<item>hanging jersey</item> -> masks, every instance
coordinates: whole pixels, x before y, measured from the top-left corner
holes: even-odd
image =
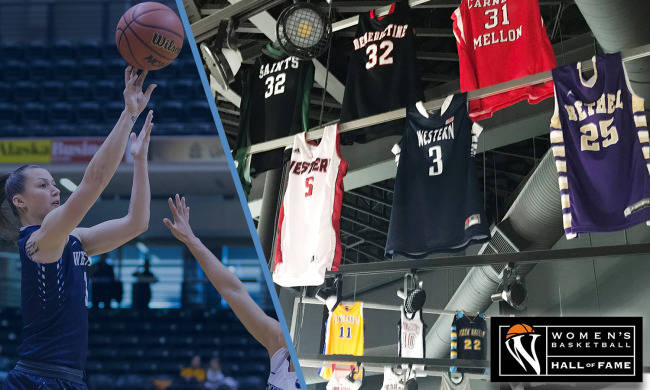
[[[400,154],[394,188],[393,201],[386,247],[387,255],[400,254],[411,257],[420,257],[433,252],[461,250],[474,241],[485,241],[489,236],[488,225],[483,210],[483,201],[478,191],[474,156],[476,152],[477,142],[482,128],[471,121],[467,113],[466,93],[453,96],[447,110],[428,113],[429,117],[424,117],[416,107],[408,107],[406,117],[407,121],[403,136],[399,143]]]
[[[403,306],[400,311],[401,317],[398,327],[399,338],[398,351],[398,355],[403,358],[425,358],[425,353],[424,335],[426,326],[422,320],[422,314],[421,310],[411,314],[406,313]],[[412,368],[414,372],[420,372],[424,371],[424,365],[418,364],[414,364]],[[408,368],[408,365],[403,363],[402,368]]]
[[[643,98],[636,96],[630,88],[621,60],[620,53],[599,56],[594,59],[594,77],[588,81],[583,80],[579,64],[560,67],[552,71],[556,94],[556,109],[551,122],[551,144],[558,173],[565,234],[572,239],[577,233],[618,231],[650,220],[650,147]]]
[[[341,121],[344,122],[408,106],[423,98],[421,83],[416,63],[414,29],[410,19],[410,8],[407,0],[397,0],[391,6],[390,13],[382,17],[376,15],[374,10],[360,15],[356,33],[350,45],[352,50],[349,60],[347,78],[341,112]],[[370,127],[358,132],[343,135],[342,139],[345,144],[353,142],[366,142],[383,136],[400,134],[403,127],[403,121],[392,121]]]
[[[460,383],[456,384],[452,381],[448,373],[441,376],[441,385],[440,390],[470,390],[469,378],[463,377]]]
[[[341,247],[339,230],[343,191],[343,178],[347,169],[347,164],[340,155],[337,125],[326,126],[320,144],[312,145],[305,140],[305,134],[301,133],[295,136],[289,169],[287,185],[279,214],[278,231],[276,239],[275,264],[273,279],[276,284],[286,287],[301,286],[313,286],[323,284],[326,270],[338,270],[341,256]]]
[[[486,353],[487,327],[483,314],[479,314],[477,317],[471,318],[458,311],[453,320],[451,330],[451,346],[450,359],[456,359],[479,360],[485,360]],[[449,372],[459,372],[476,373],[480,374],[487,373],[487,369],[479,368],[462,368],[451,366]]]
[[[356,302],[351,305],[338,304],[334,311],[329,313],[325,331],[325,339],[323,351],[323,355],[346,355],[363,356],[364,346],[363,302]],[[338,363],[336,364],[328,364],[319,370],[319,375],[326,379],[330,379],[332,372],[332,368],[335,367],[349,371],[356,366],[352,363],[346,364]],[[359,373],[356,377],[361,377]]]
[[[453,23],[453,32],[456,39],[459,59],[461,91],[470,91],[553,69],[556,65],[555,57],[540,14],[538,0],[463,0],[452,15]],[[469,109],[471,118],[475,121],[491,117],[494,112],[525,99],[531,104],[535,104],[553,95],[553,87],[551,82],[541,84],[526,86],[480,99],[470,101]]]
[[[40,228],[37,224],[21,228],[18,239],[18,245],[21,262],[21,302],[23,326],[22,333],[22,342],[19,347],[18,354],[20,359],[41,363],[63,366],[81,370],[85,367],[88,348],[88,319],[87,304],[88,300],[87,277],[88,258],[79,239],[72,235],[69,236],[60,259],[55,262],[45,264],[32,261],[26,254],[25,245],[32,234]]]
[[[355,379],[352,382],[346,378],[350,372],[350,368],[343,369],[335,368],[328,383],[327,382],[326,390],[359,390],[362,384],[362,379]]]
[[[274,354],[271,358],[270,365],[270,374],[267,383],[266,390],[294,390],[301,389],[301,387],[295,371],[290,371],[290,356],[287,348],[282,348],[277,351]]]
[[[236,159],[239,173],[245,184],[250,184],[250,177],[270,169],[276,169],[282,166],[283,149],[278,149],[247,156],[246,150],[250,145],[298,133],[308,128],[308,115],[310,95],[314,76],[314,67],[312,61],[302,61],[295,57],[284,57],[282,53],[267,46],[266,55],[261,55],[242,77],[242,101],[240,109],[240,131],[237,143]]]
[[[381,390],[404,390],[406,389],[405,385],[406,381],[410,379],[415,377],[414,371],[408,372],[408,370],[402,369],[397,373],[393,368],[389,366],[384,366],[384,373],[383,382]]]

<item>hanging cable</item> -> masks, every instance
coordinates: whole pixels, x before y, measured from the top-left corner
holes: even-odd
[[[322,122],[323,117],[324,109],[325,98],[327,90],[328,80],[330,72],[330,64],[331,54],[332,40],[333,34],[330,34],[328,41],[328,48],[326,66],[326,70],[325,81],[322,94],[321,102],[321,106],[319,118],[319,126],[321,126],[323,121]],[[328,20],[331,24],[332,14],[332,3],[333,2],[329,1],[328,14]]]
[[[495,201],[496,211],[497,221],[499,221],[499,205],[498,203],[499,199],[497,189],[496,165],[495,157],[494,153],[493,155],[493,161],[494,185]]]

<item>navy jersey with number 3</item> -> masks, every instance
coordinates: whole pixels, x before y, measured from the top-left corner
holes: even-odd
[[[488,226],[483,210],[483,201],[478,191],[474,154],[482,127],[471,121],[468,114],[466,93],[452,96],[445,111],[428,112],[426,117],[414,106],[407,108],[405,131],[399,145],[399,162],[395,181],[393,202],[386,248],[387,255],[400,254],[411,257],[423,256],[433,252],[460,250],[473,241],[484,241],[489,237]]]

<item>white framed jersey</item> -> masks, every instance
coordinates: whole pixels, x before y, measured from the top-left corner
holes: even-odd
[[[400,321],[398,324],[399,342],[398,346],[399,356],[403,358],[425,358],[425,351],[424,334],[426,326],[422,320],[422,312],[420,310],[412,314],[406,313],[403,306],[400,309],[401,315]],[[424,365],[417,365],[413,365],[413,371],[424,371]],[[402,366],[406,368],[407,364]]]
[[[349,369],[343,369],[335,368],[332,373],[331,377],[327,384],[326,389],[329,390],[359,390],[362,384],[362,379],[354,379],[351,383],[346,377],[349,375],[350,371]]]
[[[421,309],[415,313],[411,314],[406,313],[402,305],[401,311],[401,318],[398,327],[400,339],[399,348],[399,356],[405,358],[424,358],[425,354],[424,339],[424,331],[426,327],[422,320]]]
[[[285,287],[322,285],[326,270],[338,271],[341,255],[340,230],[340,217],[343,194],[343,178],[347,169],[347,162],[341,158],[336,124],[325,127],[322,139],[318,145],[307,143],[304,132],[295,136],[288,173],[288,179],[279,217],[275,248],[275,264],[273,277],[274,283]]]
[[[384,366],[384,373],[383,382],[381,390],[405,390],[405,385],[406,381],[414,377],[414,371],[403,370],[395,371],[393,367],[389,366]]]

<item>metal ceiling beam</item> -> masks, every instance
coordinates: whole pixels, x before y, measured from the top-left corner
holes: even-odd
[[[373,231],[380,234],[384,236],[387,236],[387,232],[376,228],[369,225],[353,219],[341,215],[340,218],[341,220],[349,222],[363,227],[371,231]]]
[[[448,28],[431,28],[419,27],[415,26],[416,33],[416,37],[420,38],[431,37],[448,37],[452,38],[454,37],[452,29]]]
[[[451,80],[459,79],[457,74],[430,73],[426,73],[428,74],[423,74],[421,77],[422,81],[429,82],[448,82]]]
[[[352,275],[365,275],[400,272],[406,272],[413,269],[420,270],[430,270],[442,268],[472,267],[476,266],[515,263],[520,264],[574,260],[588,258],[600,258],[619,262],[619,256],[650,254],[650,244],[644,244],[634,244],[549,250],[530,251],[496,254],[442,257],[429,257],[415,260],[405,259],[401,256],[394,256],[401,261],[383,261],[385,262],[341,266],[337,272],[328,271],[326,276],[331,277],[341,273],[347,276]]]
[[[422,51],[416,51],[416,58],[420,60],[435,61],[458,62],[459,58],[457,53],[434,52]]]
[[[390,6],[385,3],[373,1],[374,2],[355,1],[357,2],[338,2],[333,4],[337,11],[341,13],[355,13],[366,12],[371,9],[375,9],[380,17],[389,13]],[[433,1],[431,0],[410,0],[409,3],[412,8],[423,9],[428,9],[445,8],[452,9],[458,7],[460,1],[440,0]],[[357,25],[359,19],[358,15],[349,18],[343,19],[332,24],[333,31],[339,31]],[[540,5],[545,6],[563,4],[573,4],[572,0],[540,0]]]
[[[197,45],[203,41],[215,35],[216,35],[218,26],[221,21],[230,19],[236,16],[258,8],[267,3],[271,3],[271,0],[248,0],[246,1],[236,2],[224,8],[217,10],[205,17],[191,24],[191,29],[196,41]]]
[[[383,9],[386,5],[386,1],[333,1],[332,6],[338,13],[361,13],[370,11],[372,9]],[[432,8],[454,8],[458,7],[458,1],[442,0],[444,1],[432,1],[430,0],[428,5]],[[322,8],[327,8],[327,5],[322,4]],[[411,1],[411,5],[415,2]]]
[[[353,191],[347,190],[346,192],[347,194],[351,194],[358,197],[377,203],[381,204],[388,207],[392,207],[392,204],[391,204],[387,202],[370,196],[365,194],[363,194],[358,191]]]
[[[422,38],[439,37],[452,38],[454,37],[452,29],[448,28],[437,28],[419,27],[415,26],[416,34],[416,38]],[[341,30],[336,33],[336,37],[354,37],[356,31],[352,30]]]
[[[346,230],[342,229],[341,228],[341,232],[354,238],[360,239],[364,241],[362,245],[364,244],[368,244],[377,248],[383,251],[385,248],[385,246],[377,243],[364,237],[357,235],[359,234],[352,233]]]
[[[373,218],[379,219],[387,222],[391,221],[388,218],[371,211],[366,210],[357,206],[348,204],[344,202],[342,205],[343,208],[346,208],[354,211],[357,212],[365,214]]]
[[[320,366],[334,362],[355,362],[386,365],[403,364],[413,365],[422,364],[429,368],[426,369],[435,368],[444,368],[448,371],[449,367],[453,366],[465,368],[489,368],[490,362],[486,360],[450,359],[435,359],[413,358],[404,358],[389,356],[365,356],[343,355],[306,355],[298,357],[302,366],[303,361],[315,362]]]

